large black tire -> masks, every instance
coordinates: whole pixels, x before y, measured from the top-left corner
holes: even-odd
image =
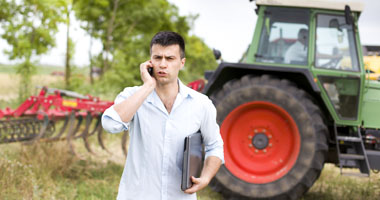
[[[225,199],[298,199],[312,186],[319,176],[323,168],[328,148],[326,137],[328,133],[319,107],[314,104],[311,98],[306,92],[299,88],[292,82],[267,75],[258,76],[246,75],[240,79],[227,82],[222,89],[214,93],[211,98],[217,109],[217,121],[222,128],[226,118],[229,114],[240,106],[256,102],[267,102],[272,105],[277,105],[287,112],[295,122],[299,139],[299,149],[293,163],[292,167],[281,177],[273,181],[259,184],[246,181],[233,174],[228,168],[229,161],[226,157],[227,151],[235,147],[226,147],[230,142],[227,138],[234,138],[230,134],[235,131],[223,133],[223,129],[221,129],[223,138],[225,144],[225,163],[211,182],[211,187],[216,191],[222,193]],[[255,121],[251,123],[246,126],[254,126]],[[249,147],[252,148],[251,143]]]

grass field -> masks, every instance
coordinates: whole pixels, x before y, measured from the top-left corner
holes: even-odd
[[[9,101],[17,98],[18,92],[17,94],[18,88],[19,90],[18,84],[20,77],[16,74],[8,74],[0,73],[0,99],[2,100]],[[40,88],[36,88],[39,87],[46,86],[50,85],[55,82],[61,81],[62,82],[63,81],[63,77],[53,76],[45,74],[38,74],[40,75],[33,76],[31,85],[33,85],[33,92],[35,95]]]
[[[110,154],[100,148],[93,136],[91,143],[96,155],[93,155],[85,151],[82,141],[76,141],[75,144],[79,156],[75,156],[69,153],[66,142],[42,143],[33,145],[11,144],[6,144],[0,145],[0,199],[111,199],[115,199],[125,160],[120,147],[120,135],[114,135],[106,134],[106,145],[113,154]],[[319,179],[302,199],[307,200],[319,199],[324,200],[333,200],[337,199],[348,200],[378,200],[380,197],[380,176],[372,174],[371,178],[364,178],[341,176],[338,168],[330,164],[326,164],[324,169]],[[222,200],[220,194],[213,192],[209,187],[198,193],[198,200]]]
[[[36,73],[39,74],[50,74],[55,71],[64,71],[64,67],[54,66],[36,66]],[[0,73],[13,74],[17,73],[16,72],[16,65],[8,65],[0,64]]]
[[[108,153],[100,148],[96,141],[96,137],[91,137],[90,141],[96,155],[86,152],[82,141],[74,141],[78,155],[69,154],[67,145],[65,141],[50,143],[40,143],[29,145],[18,143],[0,145],[0,199],[87,199],[91,200],[100,199],[115,199],[125,160],[120,147],[120,135],[104,134],[106,145],[112,153]],[[319,199],[324,200],[333,200],[337,199],[348,200],[380,200],[380,174],[371,174],[371,178],[365,178],[341,176],[338,168],[331,164],[326,164],[320,177],[302,199],[307,200]],[[0,74],[0,108],[11,105],[17,97],[17,74],[8,72]],[[33,77],[32,85],[41,84],[53,84],[62,81],[62,77],[54,77],[44,73]],[[198,193],[198,200],[221,200],[222,196],[208,187]]]
[[[19,88],[20,76],[16,72],[16,65],[0,65],[0,108],[7,106],[13,108],[20,103],[18,99],[18,92]],[[33,76],[30,85],[32,95],[37,95],[40,90],[42,86],[45,86],[64,89],[64,77],[62,76],[52,75],[52,72],[64,72],[64,67],[44,66],[36,66],[36,75]],[[71,73],[79,77],[83,77],[87,76],[89,70],[86,68],[74,68]]]

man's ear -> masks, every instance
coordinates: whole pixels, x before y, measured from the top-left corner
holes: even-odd
[[[181,61],[181,68],[179,69],[183,69],[184,66],[186,61],[186,58],[182,58]]]

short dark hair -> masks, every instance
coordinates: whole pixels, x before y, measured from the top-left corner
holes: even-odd
[[[152,39],[150,45],[150,54],[152,50],[152,46],[156,44],[160,45],[164,47],[178,44],[180,48],[180,57],[183,58],[185,57],[185,44],[184,40],[182,36],[175,32],[169,31],[160,31],[162,32],[158,32]]]

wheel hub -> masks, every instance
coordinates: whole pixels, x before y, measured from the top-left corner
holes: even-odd
[[[264,149],[268,146],[269,140],[269,139],[266,134],[262,133],[259,133],[255,135],[252,140],[252,143],[255,148],[260,150]]]

